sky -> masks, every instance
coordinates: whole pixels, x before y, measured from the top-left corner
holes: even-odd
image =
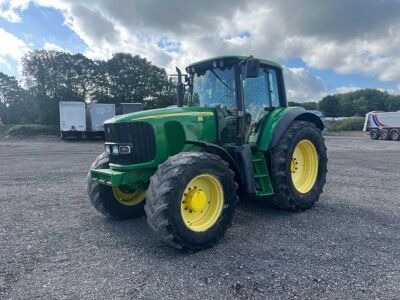
[[[0,72],[22,79],[20,60],[25,53],[34,49],[43,49],[65,51],[72,53],[80,52],[93,59],[108,59],[116,52],[127,52],[140,55],[172,72],[175,66],[183,68],[190,63],[216,55],[229,54],[252,55],[277,61],[283,65],[289,101],[300,102],[317,101],[327,94],[351,91],[363,88],[378,88],[393,94],[400,94],[400,0],[250,0],[246,1],[232,0],[84,0],[0,0]]]

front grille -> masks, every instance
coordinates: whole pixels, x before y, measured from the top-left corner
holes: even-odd
[[[153,160],[156,154],[156,144],[154,132],[152,127],[150,124],[143,122],[132,122],[128,123],[104,124],[105,130],[106,142],[121,144],[129,144],[132,146],[132,150],[131,154],[119,155],[110,155],[110,163],[119,164],[134,164],[147,162]]]

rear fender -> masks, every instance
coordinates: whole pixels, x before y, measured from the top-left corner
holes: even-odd
[[[321,131],[324,130],[324,125],[321,119],[316,115],[314,113],[308,112],[304,109],[299,107],[290,107],[286,108],[278,109],[270,113],[270,114],[263,123],[263,127],[258,139],[257,143],[261,151],[266,151],[276,146],[284,132],[286,131],[288,127],[293,121],[298,120],[307,121],[315,124]]]

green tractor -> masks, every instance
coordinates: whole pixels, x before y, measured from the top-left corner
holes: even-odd
[[[160,239],[175,248],[193,251],[210,247],[222,238],[232,221],[237,201],[246,197],[269,198],[278,207],[293,211],[301,211],[311,208],[319,198],[326,180],[327,166],[327,155],[322,132],[324,126],[319,117],[299,107],[288,107],[285,90],[282,67],[271,61],[241,56],[221,56],[191,64],[186,69],[187,74],[183,76],[178,68],[177,106],[133,113],[114,117],[105,123],[105,152],[98,157],[92,165],[88,177],[88,192],[91,203],[100,213],[115,219],[135,218],[146,214],[149,226]],[[183,97],[186,88],[188,97]]]

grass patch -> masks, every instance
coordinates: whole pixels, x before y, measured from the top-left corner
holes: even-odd
[[[13,126],[15,125],[8,124],[6,125],[4,125],[0,126],[0,134],[6,134],[9,129]]]
[[[29,136],[48,135],[58,135],[59,133],[59,127],[55,125],[45,125],[33,124],[31,125],[14,125],[9,128],[5,131],[6,134],[12,136]]]
[[[364,124],[364,118],[362,117],[353,117],[338,121],[326,121],[325,124],[325,129],[328,131],[362,131]]]

